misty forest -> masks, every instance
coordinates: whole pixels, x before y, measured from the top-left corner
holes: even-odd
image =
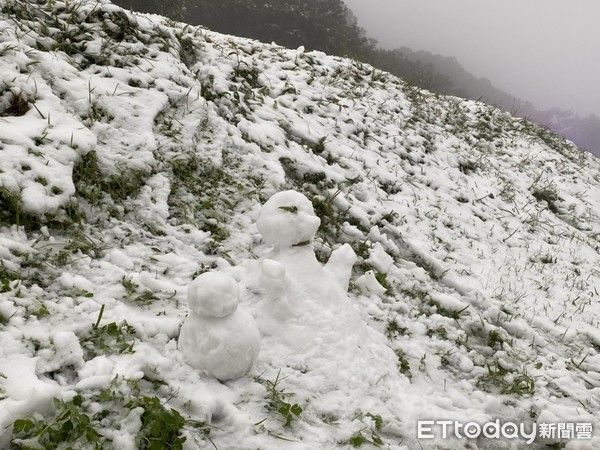
[[[570,110],[564,110],[557,107],[549,110],[540,110],[530,103],[494,87],[488,78],[478,78],[467,72],[456,58],[435,55],[425,51],[414,51],[399,44],[396,50],[384,50],[358,26],[354,15],[341,0],[283,0],[274,2],[265,0],[172,0],[115,0],[116,4],[138,11],[165,15],[187,23],[204,26],[214,31],[256,39],[268,43],[273,42],[291,48],[303,46],[308,50],[319,50],[329,54],[349,57],[366,62],[400,77],[420,87],[434,92],[482,101],[550,128],[592,153],[600,156],[600,118],[593,114],[582,117]]]

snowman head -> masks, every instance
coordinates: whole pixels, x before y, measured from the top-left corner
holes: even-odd
[[[321,221],[315,214],[312,204],[304,195],[292,190],[275,193],[263,206],[257,220],[257,227],[264,240],[273,246],[288,247],[312,241]]]
[[[235,279],[228,275],[216,272],[207,272],[200,275],[192,281],[188,288],[188,304],[191,310],[199,316],[208,317],[224,317],[235,312],[238,306],[240,294],[238,284]]]

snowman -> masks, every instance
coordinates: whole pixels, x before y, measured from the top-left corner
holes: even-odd
[[[345,328],[360,329],[359,319],[347,296],[348,283],[356,256],[350,245],[346,244],[333,251],[327,264],[323,267],[316,258],[313,247],[313,241],[320,223],[309,200],[299,192],[289,190],[274,194],[262,207],[256,222],[258,230],[266,243],[271,245],[272,249],[259,263],[258,285],[262,296],[259,308],[259,324],[264,335],[276,334],[288,345],[290,340],[310,345],[314,329]],[[335,311],[336,321],[330,321],[322,311]],[[295,345],[295,351],[302,351],[302,345]]]
[[[230,275],[214,272],[200,274],[188,287],[188,304],[191,311],[181,329],[178,347],[186,362],[207,375],[223,381],[239,378],[247,374],[256,360],[260,346],[260,335],[255,321],[249,313],[238,308],[240,294],[238,283]]]
[[[256,317],[261,333],[263,345],[259,370],[268,371],[284,367],[289,375],[288,383],[294,383],[299,391],[310,392],[310,408],[316,413],[331,414],[342,417],[347,410],[350,420],[355,420],[354,412],[364,408],[364,398],[385,400],[376,407],[392,418],[396,414],[384,403],[391,397],[390,405],[395,408],[402,403],[401,392],[411,383],[397,368],[397,356],[389,346],[387,338],[381,333],[367,326],[347,292],[350,277],[356,256],[350,245],[346,244],[335,249],[324,266],[316,259],[313,242],[320,223],[311,203],[304,195],[295,191],[283,191],[273,195],[261,208],[256,222],[257,228],[263,239],[271,248],[260,260],[249,263],[241,282],[245,289],[244,294],[257,313]]]

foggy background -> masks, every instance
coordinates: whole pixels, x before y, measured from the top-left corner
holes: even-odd
[[[157,13],[195,25],[202,25],[214,31],[276,43],[291,48],[303,46],[308,50],[320,50],[331,55],[351,57],[398,76],[409,83],[436,93],[483,101],[551,129],[600,157],[600,28],[596,23],[600,17],[600,1],[594,0],[276,0],[112,0],[117,4],[139,11]]]
[[[395,0],[343,0],[357,17],[360,25],[385,48],[408,47],[413,50],[424,50],[446,56],[453,56],[472,74],[490,79],[493,85],[517,97],[531,102],[538,109],[557,107],[575,112],[580,115],[600,114],[600,3],[596,0]]]

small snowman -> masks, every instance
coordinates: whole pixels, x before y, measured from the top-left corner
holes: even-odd
[[[238,283],[229,275],[213,272],[200,274],[190,285],[188,291],[188,304],[191,311],[181,328],[178,347],[186,362],[207,375],[223,381],[239,378],[247,374],[253,365],[258,355],[260,346],[260,336],[258,328],[253,318],[249,313],[238,308],[240,294]]]

